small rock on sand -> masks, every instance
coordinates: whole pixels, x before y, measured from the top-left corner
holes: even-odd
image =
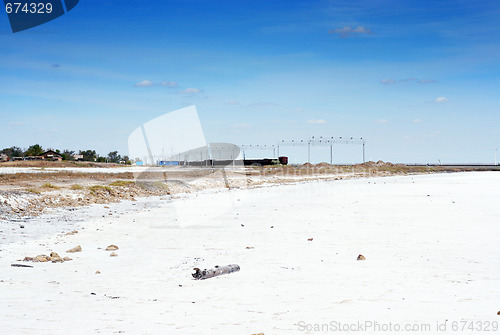
[[[114,245],[111,245],[107,246],[105,250],[108,251],[114,251],[119,249],[118,246]]]
[[[499,312],[498,310],[497,315],[500,315],[500,311]]]
[[[309,238],[306,240],[310,241],[313,241],[313,238]]]
[[[357,258],[357,260],[366,260],[366,258],[361,254],[359,254]]]
[[[82,251],[82,249],[80,245],[79,245],[75,247],[66,251],[67,253],[71,253],[80,252]]]
[[[45,255],[39,255],[35,257],[37,261],[38,260],[40,262],[48,262],[50,259],[50,257]]]
[[[68,257],[64,257],[63,260],[64,261],[71,261],[72,259]]]
[[[97,270],[95,273],[96,274],[101,274],[101,272]]]
[[[119,255],[114,252],[113,251],[110,255],[110,257],[115,257]]]

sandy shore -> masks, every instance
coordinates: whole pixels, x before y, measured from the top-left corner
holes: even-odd
[[[6,220],[21,220],[30,219],[44,213],[49,213],[56,209],[71,209],[94,204],[103,204],[129,200],[134,201],[139,197],[185,194],[207,190],[245,188],[243,189],[272,185],[278,185],[315,180],[334,180],[381,176],[436,173],[444,173],[477,170],[498,170],[498,167],[484,167],[410,166],[381,162],[371,162],[350,166],[340,166],[323,163],[312,165],[307,163],[299,166],[236,167],[231,165],[224,168],[174,167],[117,166],[112,164],[67,162],[23,161],[25,162],[9,162],[0,164],[0,222]]]
[[[181,196],[177,199],[154,197],[134,202],[93,206],[84,210],[75,210],[67,220],[53,212],[49,223],[44,215],[37,224],[56,227],[49,234],[28,233],[35,225],[26,224],[22,233],[17,226],[2,226],[3,232],[15,231],[29,236],[5,239],[0,248],[0,315],[0,328],[7,334],[267,334],[303,334],[336,333],[329,326],[369,321],[387,324],[430,326],[435,334],[438,323],[448,322],[445,333],[452,333],[452,322],[498,322],[500,306],[500,260],[498,256],[500,173],[483,172],[303,182],[292,185],[247,189],[214,189]],[[234,263],[241,266],[240,272],[201,281],[191,279],[192,267],[203,268]],[[74,259],[63,263],[35,263],[18,261],[24,258],[52,252]],[[118,246],[117,257],[104,250],[110,243]],[[78,244],[83,252],[69,254],[64,252]],[[34,266],[30,268],[11,267],[13,263]],[[383,333],[375,329],[370,327],[365,333]],[[355,260],[360,253],[367,258],[363,261]],[[77,228],[78,233],[65,235]]]

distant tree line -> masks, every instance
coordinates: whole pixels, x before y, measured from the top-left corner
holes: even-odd
[[[97,154],[95,150],[79,150],[77,154],[76,151],[66,149],[62,151],[55,149],[54,151],[62,156],[62,160],[69,161],[75,161],[75,155],[79,155],[83,156],[83,161],[96,162],[103,162],[118,163],[131,164],[129,157],[125,155],[123,156],[118,153],[118,151],[114,151],[110,152],[107,156],[101,156]],[[0,151],[0,154],[3,154],[7,156],[11,159],[15,157],[20,157],[39,156],[46,151],[38,144],[35,144],[24,150],[19,147],[14,146],[9,148],[6,148]]]

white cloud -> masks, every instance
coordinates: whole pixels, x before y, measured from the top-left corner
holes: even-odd
[[[439,97],[434,100],[437,103],[447,103],[449,101],[448,98],[444,97]]]
[[[9,122],[9,125],[17,126],[21,126],[25,124],[24,123],[20,121],[12,121],[14,122]]]
[[[148,80],[143,80],[133,85],[136,87],[150,87],[154,86],[153,82],[152,82]]]
[[[337,28],[333,30],[329,30],[328,34],[336,34],[340,37],[345,38],[356,36],[360,34],[373,34],[373,32],[368,28],[362,26],[354,27],[349,26],[345,26],[341,28]]]
[[[157,86],[173,88],[178,86],[177,82],[169,81],[164,81],[159,83],[155,83],[149,80],[143,80],[139,82],[135,84],[134,83],[134,87],[150,87]]]
[[[239,101],[235,100],[232,100],[228,101],[224,104],[227,105],[238,105],[239,103]]]
[[[322,119],[311,119],[306,121],[308,122],[306,123],[311,124],[326,124],[327,122],[326,120]]]
[[[414,123],[421,123],[422,121],[423,120],[417,118],[411,121]]]
[[[375,121],[377,124],[385,124],[389,123],[389,120],[385,119],[379,119]]]
[[[183,90],[178,92],[178,93],[185,94],[197,94],[202,92],[203,91],[197,88],[187,88]]]

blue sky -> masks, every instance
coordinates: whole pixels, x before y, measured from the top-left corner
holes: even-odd
[[[33,29],[12,34],[6,14],[0,16],[0,147],[27,146],[38,143],[45,147],[76,150],[94,148],[103,155],[112,150],[127,153],[127,136],[141,124],[167,112],[193,104],[197,107],[207,141],[240,144],[272,144],[282,139],[303,139],[313,136],[350,136],[367,138],[367,159],[397,162],[470,162],[493,163],[495,148],[500,145],[500,65],[500,3],[496,1],[261,1],[257,0],[205,1],[99,1],[81,0],[78,6],[62,17]],[[358,162],[362,158],[357,147],[337,146],[335,152],[336,162]],[[317,149],[312,155],[314,161],[329,161],[328,151]],[[291,150],[288,154],[298,161],[306,159],[305,152]]]

